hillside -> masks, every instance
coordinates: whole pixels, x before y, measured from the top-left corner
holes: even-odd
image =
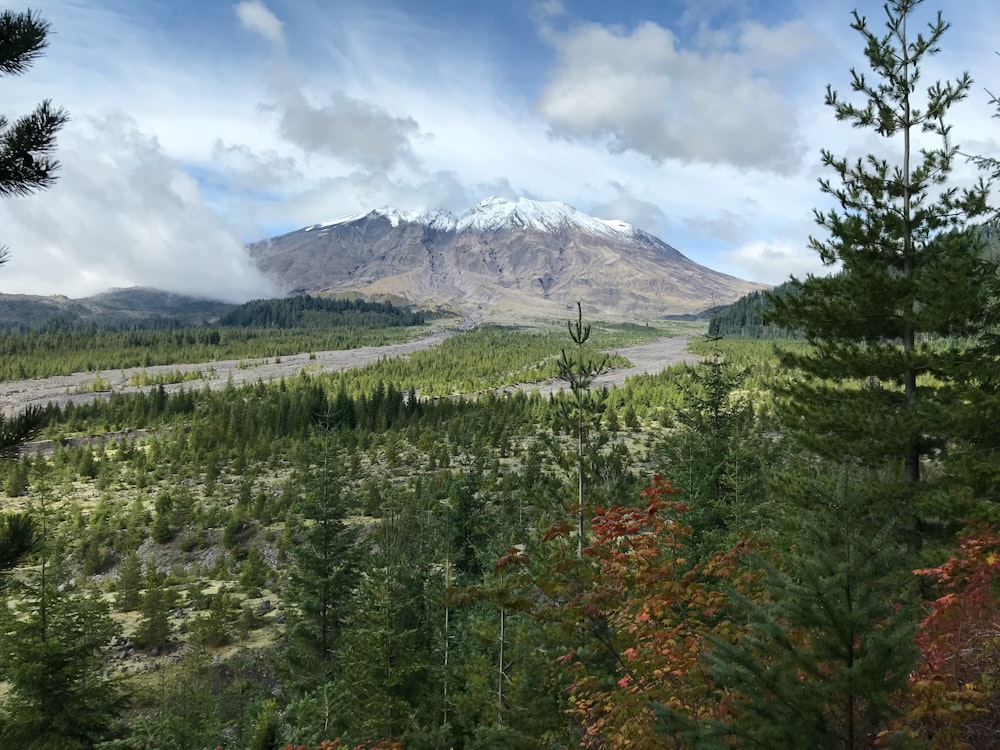
[[[0,329],[15,329],[32,330],[46,327],[71,328],[94,324],[102,328],[154,327],[172,324],[181,325],[199,325],[214,321],[234,308],[233,304],[140,287],[110,290],[87,298],[72,299],[64,296],[46,296],[15,294],[0,294]]]

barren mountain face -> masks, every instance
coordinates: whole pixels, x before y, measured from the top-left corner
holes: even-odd
[[[307,228],[251,245],[248,251],[257,264],[285,293],[314,293],[386,295],[423,306],[447,306],[474,318],[563,316],[580,299],[592,317],[646,319],[701,311],[713,305],[729,303],[761,285],[719,273],[691,261],[666,243],[625,223],[598,220],[561,203],[490,198],[458,218],[442,211],[407,214],[388,208]]]

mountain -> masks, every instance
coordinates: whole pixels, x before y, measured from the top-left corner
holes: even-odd
[[[236,307],[236,305],[141,287],[132,287],[112,290],[91,297],[74,299],[63,296],[47,296],[12,294],[0,294],[0,329],[35,329],[51,325],[71,328],[81,325],[94,324],[106,328],[117,328],[159,326],[172,324],[183,325],[197,325],[215,320]]]
[[[729,303],[762,286],[702,267],[659,239],[624,222],[596,219],[564,203],[523,199],[512,201],[494,197],[484,200],[458,218],[446,211],[405,212],[387,207],[311,226],[247,246],[254,263],[286,293],[318,293],[386,296],[419,305],[453,307],[474,318],[563,316],[580,299],[589,317],[658,318],[701,311],[716,304]]]

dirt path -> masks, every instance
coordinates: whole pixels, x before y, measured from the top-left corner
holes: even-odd
[[[183,372],[215,373],[208,378],[163,386],[167,392],[203,388],[206,384],[212,389],[222,389],[230,379],[236,385],[293,377],[304,370],[311,373],[332,372],[361,367],[381,359],[402,356],[438,345],[454,333],[440,332],[409,342],[378,347],[361,347],[349,350],[316,352],[313,359],[308,353],[286,356],[247,366],[244,360],[228,360],[197,364],[171,365],[83,373],[32,380],[0,382],[0,411],[9,414],[32,404],[45,405],[50,402],[62,405],[69,403],[87,403],[112,393],[133,393],[150,390],[155,386],[135,386],[130,384],[131,377],[145,372],[150,378],[163,373]],[[595,387],[621,385],[630,375],[659,372],[667,366],[683,361],[694,362],[699,358],[686,351],[687,337],[666,337],[644,345],[612,350],[632,361],[633,367],[615,369],[595,380]],[[524,385],[520,388],[547,393],[561,389],[566,384],[556,380]],[[110,385],[110,390],[96,393],[87,390],[98,377]]]

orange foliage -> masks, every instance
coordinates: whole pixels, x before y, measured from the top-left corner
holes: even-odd
[[[609,681],[607,671],[591,667],[593,654],[570,653],[560,659],[572,673],[569,711],[580,721],[583,747],[661,748],[665,739],[657,733],[652,704],[663,704],[692,718],[718,715],[720,702],[700,661],[705,633],[731,637],[734,626],[723,618],[725,600],[718,579],[736,577],[745,546],[714,558],[703,566],[694,566],[685,558],[685,547],[692,530],[681,521],[688,507],[673,499],[680,491],[658,475],[643,494],[644,506],[598,509],[592,522],[593,540],[584,551],[591,574],[568,597],[563,608],[564,616],[589,633],[614,659],[617,674]]]
[[[996,592],[1000,570],[1000,536],[992,527],[969,531],[961,539],[955,554],[940,566],[914,571],[933,581],[940,595],[926,604],[927,613],[918,628],[917,643],[922,655],[921,664],[911,678],[910,696],[906,711],[900,722],[910,733],[929,739],[931,748],[974,748],[995,746],[1000,709],[994,698],[1000,677],[1000,609]]]

